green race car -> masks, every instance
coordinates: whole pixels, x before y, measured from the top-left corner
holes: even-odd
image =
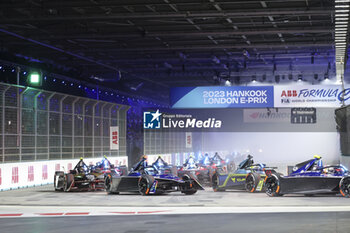
[[[254,164],[253,157],[250,155],[248,155],[247,159],[241,162],[238,167],[235,171],[227,174],[225,173],[221,173],[218,171],[215,172],[212,178],[212,187],[215,192],[220,191],[225,191],[226,189],[239,190],[246,190],[250,192],[262,191],[264,186],[264,180],[266,176],[264,169],[267,166],[264,164]]]

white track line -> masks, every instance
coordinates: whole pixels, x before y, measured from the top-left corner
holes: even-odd
[[[60,217],[83,216],[117,216],[126,215],[130,216],[134,215],[149,215],[172,214],[220,214],[243,213],[285,213],[308,212],[350,212],[350,206],[314,206],[304,207],[296,206],[292,207],[290,206],[268,207],[80,207],[58,206],[0,206],[0,218],[17,217]]]

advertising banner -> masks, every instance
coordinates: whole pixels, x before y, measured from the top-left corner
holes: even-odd
[[[346,85],[344,92],[341,85],[289,85],[287,86],[229,86],[193,87],[180,87],[172,88],[170,94],[170,99],[172,108],[188,109],[205,108],[297,108],[301,107],[328,108],[336,108],[341,106],[343,98],[346,105],[350,103],[350,85]]]
[[[113,126],[111,127],[110,128],[110,149],[113,150],[119,150],[119,127],[117,126]]]
[[[284,122],[285,123],[289,123],[291,118],[291,110],[289,109],[282,109],[284,108],[279,109],[269,108],[271,109],[264,108],[266,109],[243,109],[243,122],[246,123],[280,123]]]
[[[185,133],[186,141],[186,148],[192,148],[192,133],[191,132],[187,132]]]
[[[292,108],[291,111],[291,123],[294,124],[316,124],[317,119],[316,108]]]
[[[21,188],[39,185],[50,184],[54,183],[54,177],[55,171],[69,172],[69,164],[75,164],[80,160],[76,159],[71,159],[69,160],[55,160],[35,162],[28,162],[12,163],[0,164],[0,191],[12,189]],[[128,165],[128,156],[120,156],[116,157],[107,157],[113,163],[114,161],[119,162],[115,165]],[[87,164],[95,164],[101,161],[101,158],[87,158],[83,160]]]
[[[350,104],[350,86],[345,86],[344,92],[341,85],[295,85],[293,86],[274,86],[274,101],[275,107],[297,107],[334,108],[340,107],[342,99],[344,98],[346,104]]]
[[[209,86],[205,87],[181,87],[171,88],[170,97],[172,108],[255,108],[274,107],[273,86]]]

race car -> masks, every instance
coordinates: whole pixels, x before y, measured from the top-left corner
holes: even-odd
[[[212,181],[212,177],[215,171],[218,170],[223,173],[227,173],[229,169],[227,165],[226,161],[221,158],[218,153],[215,153],[215,154],[211,159],[208,154],[205,154],[203,158],[198,162],[197,163],[192,155],[188,158],[184,164],[178,171],[178,175],[181,176],[185,174],[191,175],[197,178],[197,179],[201,184],[210,186]]]
[[[267,196],[281,196],[285,194],[303,194],[307,196],[312,196],[316,194],[334,194],[341,193],[342,196],[349,197],[350,193],[350,178],[348,169],[341,165],[337,165],[323,166],[322,160],[320,156],[314,156],[314,158],[295,165],[291,174],[284,176],[281,174],[276,172],[272,169],[266,169],[269,174],[265,182]]]
[[[119,176],[112,173],[107,175],[105,179],[105,187],[108,194],[118,194],[121,192],[130,192],[139,193],[143,195],[160,194],[178,191],[187,195],[195,194],[199,190],[203,190],[203,188],[195,178],[186,174],[181,179],[173,174],[173,168],[159,157],[153,164],[149,165],[147,163],[147,157],[144,156],[139,162],[135,164],[127,176]]]
[[[83,160],[83,158],[81,158],[74,168],[75,169],[69,171],[69,173],[65,173],[62,171],[56,171],[54,178],[54,187],[56,191],[85,191],[104,190],[104,179],[105,175],[110,173],[117,174],[120,176],[127,173],[127,169],[126,166],[116,167],[112,164],[110,162],[105,155],[100,163],[99,161],[96,165],[87,166]]]
[[[212,174],[213,170],[210,168],[211,162],[211,160],[207,153],[200,162],[196,162],[194,157],[192,155],[187,159],[183,165],[178,171],[178,176],[183,176],[186,174],[195,177],[202,185],[206,185],[210,184]]]
[[[246,159],[239,164],[237,170],[231,173],[225,174],[227,173],[221,173],[218,169],[214,174],[212,178],[212,187],[215,192],[220,191],[224,191],[227,189],[242,190],[246,190],[250,192],[262,191],[263,187],[263,183],[265,176],[264,168],[267,166],[264,164],[254,164],[253,157],[254,156],[248,155]]]

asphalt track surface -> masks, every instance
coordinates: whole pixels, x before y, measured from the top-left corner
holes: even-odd
[[[189,197],[179,193],[155,196],[142,196],[134,194],[108,195],[104,192],[81,192],[71,193],[55,192],[51,185],[32,188],[0,192],[0,233],[18,233],[46,233],[67,232],[82,233],[95,232],[138,233],[147,232],[151,233],[184,232],[198,233],[208,232],[212,233],[225,232],[286,232],[329,233],[350,232],[350,199],[339,196],[324,196],[306,197],[299,195],[287,195],[283,197],[272,198],[263,193],[250,193],[234,191],[215,193],[209,188]]]
[[[294,232],[299,233],[344,233],[350,232],[350,212],[325,212],[323,213],[277,213],[219,214],[173,215],[151,215],[129,216],[108,216],[64,217],[28,218],[4,218],[0,219],[1,232],[36,233],[60,233],[64,232],[85,233],[107,232],[124,233],[170,233],[185,232],[198,233],[235,232],[239,233],[248,232],[290,233]]]

